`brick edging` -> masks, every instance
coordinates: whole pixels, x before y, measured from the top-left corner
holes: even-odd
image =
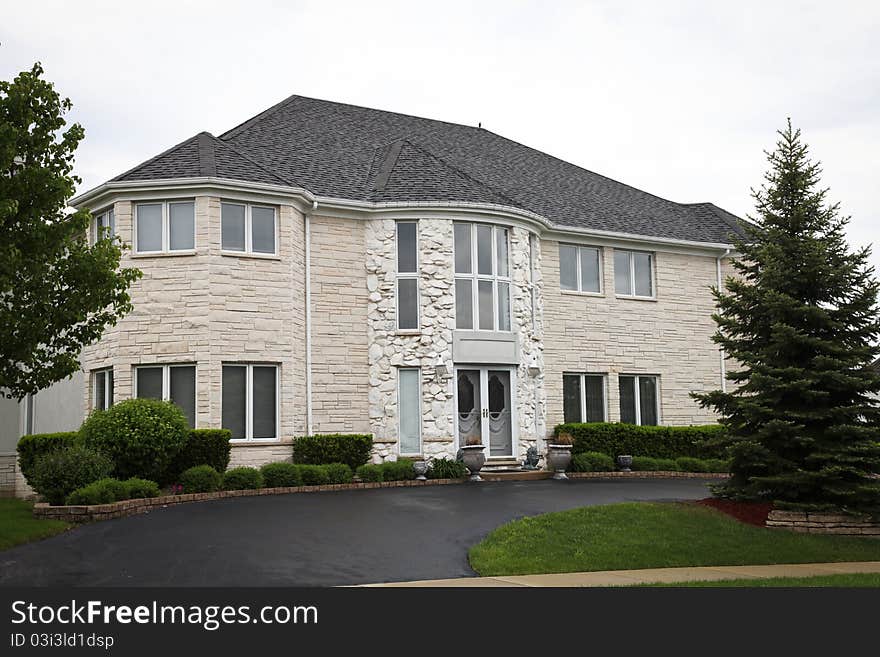
[[[569,478],[673,478],[696,479],[713,479],[728,478],[729,474],[725,473],[682,472],[678,471],[632,471],[628,472],[616,471],[598,471],[596,472],[568,472],[566,473]]]
[[[429,479],[424,481],[410,480],[383,482],[365,482],[346,484],[334,484],[311,486],[283,487],[265,488],[253,490],[237,490],[175,495],[166,495],[153,498],[139,498],[107,504],[91,505],[51,506],[46,503],[38,503],[34,505],[33,516],[37,518],[61,520],[74,523],[80,523],[119,518],[148,512],[153,509],[186,503],[238,497],[331,491],[401,487],[414,487],[465,483],[466,479]]]

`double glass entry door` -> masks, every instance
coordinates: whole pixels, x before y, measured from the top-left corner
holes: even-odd
[[[483,368],[463,369],[457,369],[457,380],[456,418],[459,447],[479,442],[488,447],[488,456],[493,457],[513,456],[513,447],[512,376],[510,370]]]

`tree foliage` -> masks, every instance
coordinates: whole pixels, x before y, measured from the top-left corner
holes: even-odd
[[[128,289],[141,273],[135,269],[119,269],[122,243],[108,235],[90,245],[88,235],[91,216],[87,210],[72,212],[66,206],[80,180],[72,173],[74,152],[85,133],[79,124],[67,125],[64,116],[73,107],[69,99],[61,99],[51,82],[42,79],[43,68],[37,62],[31,70],[20,73],[12,82],[0,81],[0,393],[20,399],[72,374],[78,369],[81,348],[96,341],[106,328],[132,309]]]
[[[848,218],[840,215],[838,204],[826,203],[827,190],[818,188],[822,169],[810,160],[799,130],[792,130],[790,120],[768,158],[769,166],[762,189],[753,191],[757,212],[736,245],[739,256],[733,263],[738,276],[725,279],[725,290],[714,290],[718,312],[713,316],[719,328],[714,338],[734,364],[726,377],[734,384],[728,392],[717,391],[695,396],[703,406],[715,408],[727,429],[733,457],[730,480],[718,493],[745,499],[769,499],[797,505],[822,505],[872,511],[880,510],[880,481],[870,475],[880,471],[880,410],[876,396],[880,389],[880,373],[871,364],[879,355],[880,319],[877,300],[879,285],[869,264],[869,247],[850,251],[844,236]]]

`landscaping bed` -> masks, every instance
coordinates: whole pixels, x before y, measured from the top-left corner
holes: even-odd
[[[772,503],[752,502],[742,502],[717,498],[708,498],[697,501],[697,504],[704,505],[715,509],[733,517],[742,522],[760,527],[764,527],[766,523],[768,516],[773,507]]]

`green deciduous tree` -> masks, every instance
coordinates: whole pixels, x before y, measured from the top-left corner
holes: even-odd
[[[70,212],[66,205],[80,179],[72,175],[73,153],[85,134],[79,123],[67,126],[64,116],[71,108],[70,100],[61,98],[52,84],[42,78],[43,70],[39,63],[10,81],[0,81],[0,393],[20,399],[70,375],[78,369],[81,348],[97,340],[103,331],[131,309],[128,287],[141,275],[137,269],[119,269],[122,244],[108,236],[90,246],[88,238],[90,215],[87,211]]]
[[[716,391],[695,396],[703,406],[716,409],[726,427],[733,456],[731,480],[715,492],[743,499],[765,499],[806,506],[817,505],[876,512],[880,509],[880,481],[870,475],[880,471],[880,408],[874,396],[880,391],[880,373],[870,365],[880,352],[877,342],[880,331],[877,297],[880,287],[868,262],[869,248],[849,250],[843,233],[849,218],[840,216],[838,205],[826,203],[826,190],[818,188],[821,172],[819,165],[809,160],[807,147],[790,123],[780,134],[775,151],[767,154],[770,167],[761,190],[753,191],[757,213],[736,246],[740,255],[733,263],[738,276],[726,278],[724,291],[715,290],[718,330],[714,339],[735,363],[726,377],[735,384],[728,392]]]

